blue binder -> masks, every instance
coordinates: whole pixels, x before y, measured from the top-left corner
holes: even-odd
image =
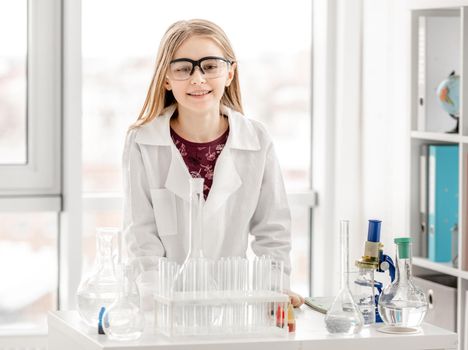
[[[429,145],[429,167],[428,171],[429,179],[428,189],[429,205],[429,231],[428,254],[430,260],[437,262],[449,262],[452,258],[452,230],[454,226],[458,224],[458,218],[459,168],[458,164],[459,150],[458,146],[454,145]]]

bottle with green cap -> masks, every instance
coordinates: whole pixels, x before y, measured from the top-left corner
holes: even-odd
[[[424,292],[414,284],[412,279],[411,248],[411,238],[407,237],[394,238],[396,246],[396,276],[394,282],[387,286],[380,295],[378,304],[379,312],[388,329],[398,332],[418,331],[419,327],[423,320],[427,310],[428,304]]]

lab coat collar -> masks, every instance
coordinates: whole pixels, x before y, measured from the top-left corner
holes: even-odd
[[[204,207],[204,219],[209,220],[230,196],[241,187],[242,181],[237,171],[235,164],[235,156],[231,149],[255,151],[260,150],[260,143],[253,125],[249,120],[240,113],[234,111],[224,106],[221,110],[223,114],[227,115],[230,129],[228,139],[223,150],[218,157],[215,168],[213,183]],[[174,105],[167,108],[162,115],[156,118],[151,122],[141,127],[136,137],[136,142],[143,144],[161,146],[170,146],[172,156],[165,184],[165,187],[188,202],[189,196],[189,183],[190,175],[182,157],[172,141],[170,134],[169,120],[177,107]]]
[[[216,162],[213,181],[210,191],[204,206],[204,220],[211,218],[229,197],[232,194],[242,185],[242,181],[236,168],[231,150],[225,147],[219,156]],[[172,157],[164,187],[186,201],[189,201],[189,180],[191,176],[179,152],[173,144],[171,147]]]
[[[135,142],[141,144],[161,146],[169,146],[173,143],[170,134],[170,119],[176,109],[176,105],[174,104],[164,109],[161,115],[155,118],[148,123],[138,128],[137,134],[135,138]]]
[[[227,143],[225,147],[236,149],[256,151],[260,150],[260,144],[255,130],[251,122],[240,113],[233,110],[225,106],[221,106],[221,112],[228,117],[229,126],[230,130]],[[170,130],[169,121],[176,108],[175,103],[165,109],[160,116],[157,117],[150,122],[140,127],[136,136],[135,141],[140,144],[154,145],[159,146],[169,146],[173,144],[170,134]]]

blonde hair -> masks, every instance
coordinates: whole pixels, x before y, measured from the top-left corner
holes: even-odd
[[[170,62],[173,58],[176,51],[188,38],[195,36],[199,36],[206,37],[214,41],[224,52],[225,58],[231,61],[236,62],[235,54],[229,41],[223,30],[217,25],[207,20],[199,19],[193,19],[176,22],[170,26],[162,38],[157,55],[155,71],[152,78],[143,107],[136,122],[131,125],[130,129],[143,125],[149,122],[159,115],[167,107],[177,102],[176,101],[172,92],[165,89],[165,81],[167,72]],[[235,69],[233,78],[230,85],[226,88],[220,103],[236,111],[243,113],[241,101],[240,87],[237,69]]]

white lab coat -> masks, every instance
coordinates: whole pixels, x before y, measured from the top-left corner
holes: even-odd
[[[265,254],[284,262],[285,268],[284,288],[289,288],[291,235],[290,230],[291,216],[280,168],[271,139],[263,125],[223,106],[222,111],[228,118],[230,132],[227,141],[216,162],[212,186],[205,203],[203,217],[204,253],[207,257],[246,256],[249,232],[255,237],[251,248],[257,256]],[[169,107],[159,116],[150,122],[129,132],[127,136],[123,159],[125,200],[124,235],[130,254],[138,256],[165,256],[182,262],[188,251],[188,199],[190,174],[178,150],[171,139],[169,122],[176,106]]]

